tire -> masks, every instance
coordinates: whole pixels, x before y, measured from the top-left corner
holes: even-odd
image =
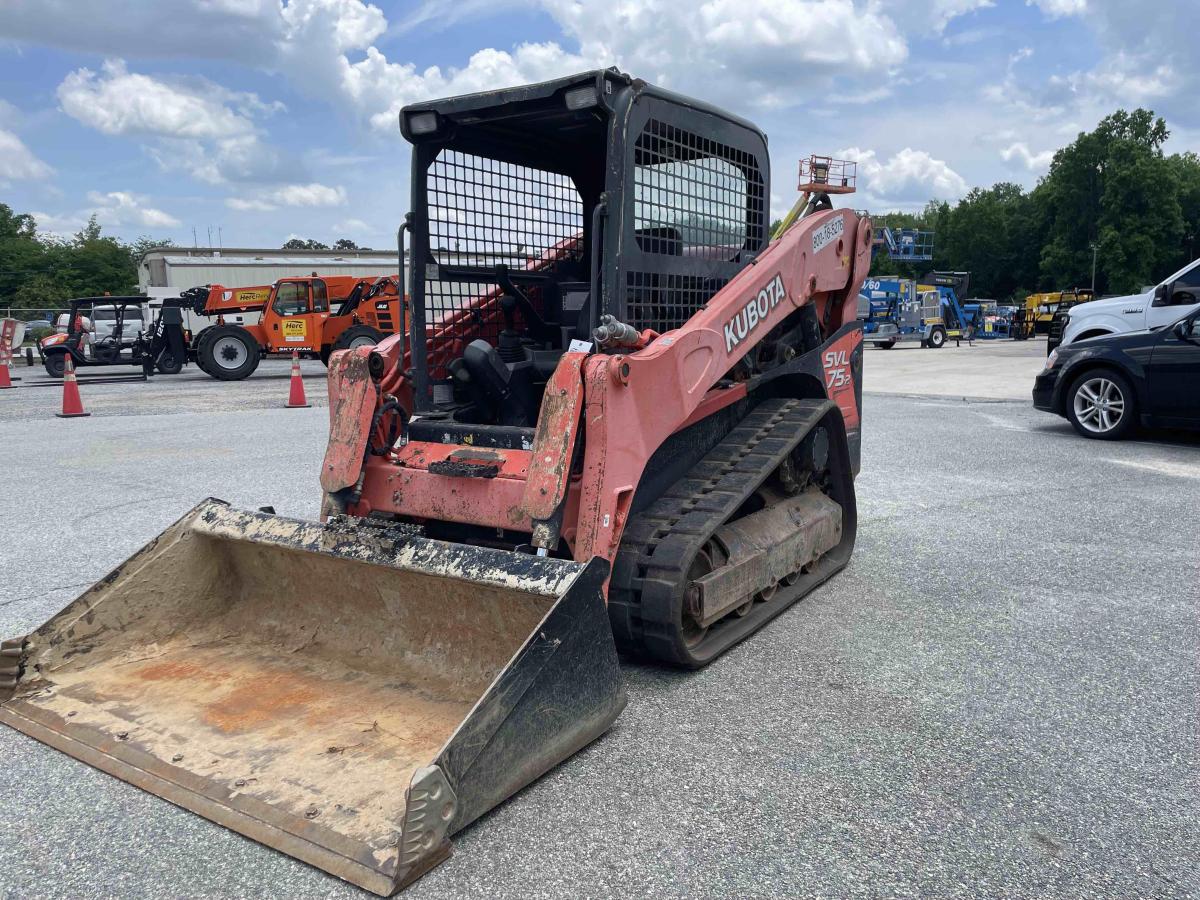
[[[242,380],[254,372],[260,360],[260,349],[255,339],[245,330],[235,325],[215,326],[207,338],[198,349],[197,358],[201,368],[214,378],[227,381]]]
[[[208,370],[204,362],[202,351],[203,346],[211,335],[212,331],[215,326],[205,326],[198,334],[193,337],[191,348],[193,357],[198,367],[206,374],[211,374]]]
[[[937,326],[932,329],[929,337],[926,342],[928,347],[932,349],[940,349],[946,344],[946,332],[941,326]]]
[[[894,339],[887,342],[878,342],[874,345],[881,349],[885,349],[889,350],[894,348],[898,342],[898,339]]]
[[[48,375],[53,378],[60,378],[64,377],[65,371],[65,353],[56,353],[54,354],[47,354],[44,359],[44,366]]]
[[[183,361],[177,359],[168,351],[163,351],[154,365],[158,373],[170,375],[178,374],[183,369]]]
[[[330,348],[329,355],[339,350],[353,349],[360,346],[375,345],[384,339],[385,335],[380,331],[370,326],[364,325],[355,325],[348,328],[339,335]]]
[[[1094,369],[1080,375],[1070,386],[1065,399],[1065,414],[1078,433],[1087,438],[1101,440],[1117,440],[1127,435],[1137,422],[1137,401],[1131,384],[1124,375],[1109,369]]]

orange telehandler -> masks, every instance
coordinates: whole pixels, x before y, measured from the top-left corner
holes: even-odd
[[[197,332],[188,355],[206,373],[220,380],[239,380],[248,377],[256,368],[263,354],[298,352],[301,357],[318,358],[327,363],[333,351],[375,345],[402,328],[402,305],[398,276],[318,276],[315,272],[312,276],[281,279],[270,286],[229,289],[215,284],[184,291],[180,299],[198,315],[218,317],[216,323]],[[225,323],[224,315],[261,311],[261,321],[251,325]]]
[[[854,480],[859,458],[863,340],[855,302],[871,260],[871,222],[830,199],[854,189],[853,165],[815,157],[801,169],[801,199],[773,238],[768,232],[770,188],[766,136],[749,122],[612,70],[411,106],[401,110],[402,131],[412,144],[411,327],[379,343],[333,354],[329,371],[330,436],[320,475],[325,504],[320,524],[206,500],[39,629],[2,645],[0,721],[178,804],[379,894],[389,894],[447,858],[452,835],[603,733],[625,706],[617,651],[696,669],[759,629],[848,563],[857,531]]]

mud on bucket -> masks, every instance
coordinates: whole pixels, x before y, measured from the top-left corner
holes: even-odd
[[[323,525],[233,509],[218,500],[204,501],[34,633],[4,643],[0,660],[0,721],[68,754],[243,834],[379,894],[390,894],[449,855],[448,837],[604,732],[626,702],[601,589],[608,567],[602,559],[585,564],[451,544],[347,521]]]

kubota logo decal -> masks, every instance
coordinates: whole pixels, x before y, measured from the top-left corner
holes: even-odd
[[[768,284],[746,302],[743,308],[724,325],[724,333],[728,353],[750,335],[758,324],[765,320],[770,310],[775,308],[786,296],[781,276],[778,272]]]

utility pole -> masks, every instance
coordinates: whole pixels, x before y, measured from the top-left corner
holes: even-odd
[[[1096,242],[1092,242],[1091,247],[1093,254],[1092,266],[1091,289],[1094,297],[1095,292],[1096,276],[1096,266],[1098,246]]]

